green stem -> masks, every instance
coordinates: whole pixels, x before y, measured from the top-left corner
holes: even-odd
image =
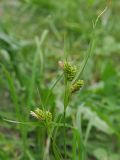
[[[65,126],[66,128],[65,124],[66,120],[66,110],[64,106],[64,156],[66,160],[66,132],[65,134],[66,131]]]
[[[66,79],[65,80],[65,86],[64,99],[64,117],[63,115],[64,121],[64,156],[66,160],[66,123],[65,125],[66,121],[66,109],[68,104],[69,96],[69,92],[68,94],[69,90],[68,92],[69,87]]]
[[[46,127],[47,134],[51,141],[52,145],[54,149],[53,150],[55,151],[53,151],[55,155],[55,159],[58,160],[63,160],[63,158],[60,152],[59,151],[59,150],[55,141],[55,138],[52,136],[53,132],[49,127],[48,124],[45,124],[45,129]]]

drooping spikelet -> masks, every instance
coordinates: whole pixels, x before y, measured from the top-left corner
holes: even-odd
[[[41,121],[45,121],[50,122],[52,121],[52,113],[48,111],[44,111],[38,108],[36,109],[35,109],[34,113],[32,110],[30,113],[32,116]]]
[[[76,67],[71,65],[69,62],[65,62],[64,65],[64,72],[65,76],[68,81],[72,81],[75,77],[77,71]]]
[[[78,81],[74,83],[71,87],[71,92],[73,93],[77,91],[84,86],[84,81],[82,80],[78,80]]]

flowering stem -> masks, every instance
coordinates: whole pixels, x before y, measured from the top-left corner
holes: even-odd
[[[65,133],[66,131],[65,129],[66,125],[65,127],[66,115],[66,109],[64,107],[64,156],[66,160],[66,137]]]
[[[64,156],[66,160],[66,128],[65,130],[66,126],[66,109],[68,105],[69,99],[69,85],[66,79],[65,77],[65,86],[64,99]]]

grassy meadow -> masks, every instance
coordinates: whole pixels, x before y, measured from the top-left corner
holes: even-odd
[[[120,0],[108,1],[102,0],[13,0],[0,0],[0,160],[120,160]]]

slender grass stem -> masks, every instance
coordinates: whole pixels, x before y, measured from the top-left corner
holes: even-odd
[[[47,131],[48,137],[50,142],[48,143],[52,143],[53,149],[55,151],[53,151],[55,155],[55,159],[58,160],[63,160],[63,158],[58,148],[54,138],[52,135],[52,134],[49,124],[46,123],[45,126]]]
[[[65,124],[66,120],[66,109],[64,107],[64,156],[66,160],[66,128]]]
[[[66,109],[68,105],[69,95],[69,86],[67,81],[65,78],[65,85],[64,98],[64,114],[63,112],[64,116],[63,114],[64,124],[64,156],[66,160]]]
[[[11,95],[11,98],[13,102],[15,107],[16,117],[18,121],[20,121],[24,122],[23,117],[22,117],[19,104],[18,97],[16,90],[14,86],[14,82],[13,79],[10,74],[7,70],[4,65],[0,64],[2,67],[4,73],[8,82]],[[25,127],[20,124],[20,131],[22,138],[23,144],[23,148],[24,158],[26,158],[26,154],[27,146],[25,132]]]

